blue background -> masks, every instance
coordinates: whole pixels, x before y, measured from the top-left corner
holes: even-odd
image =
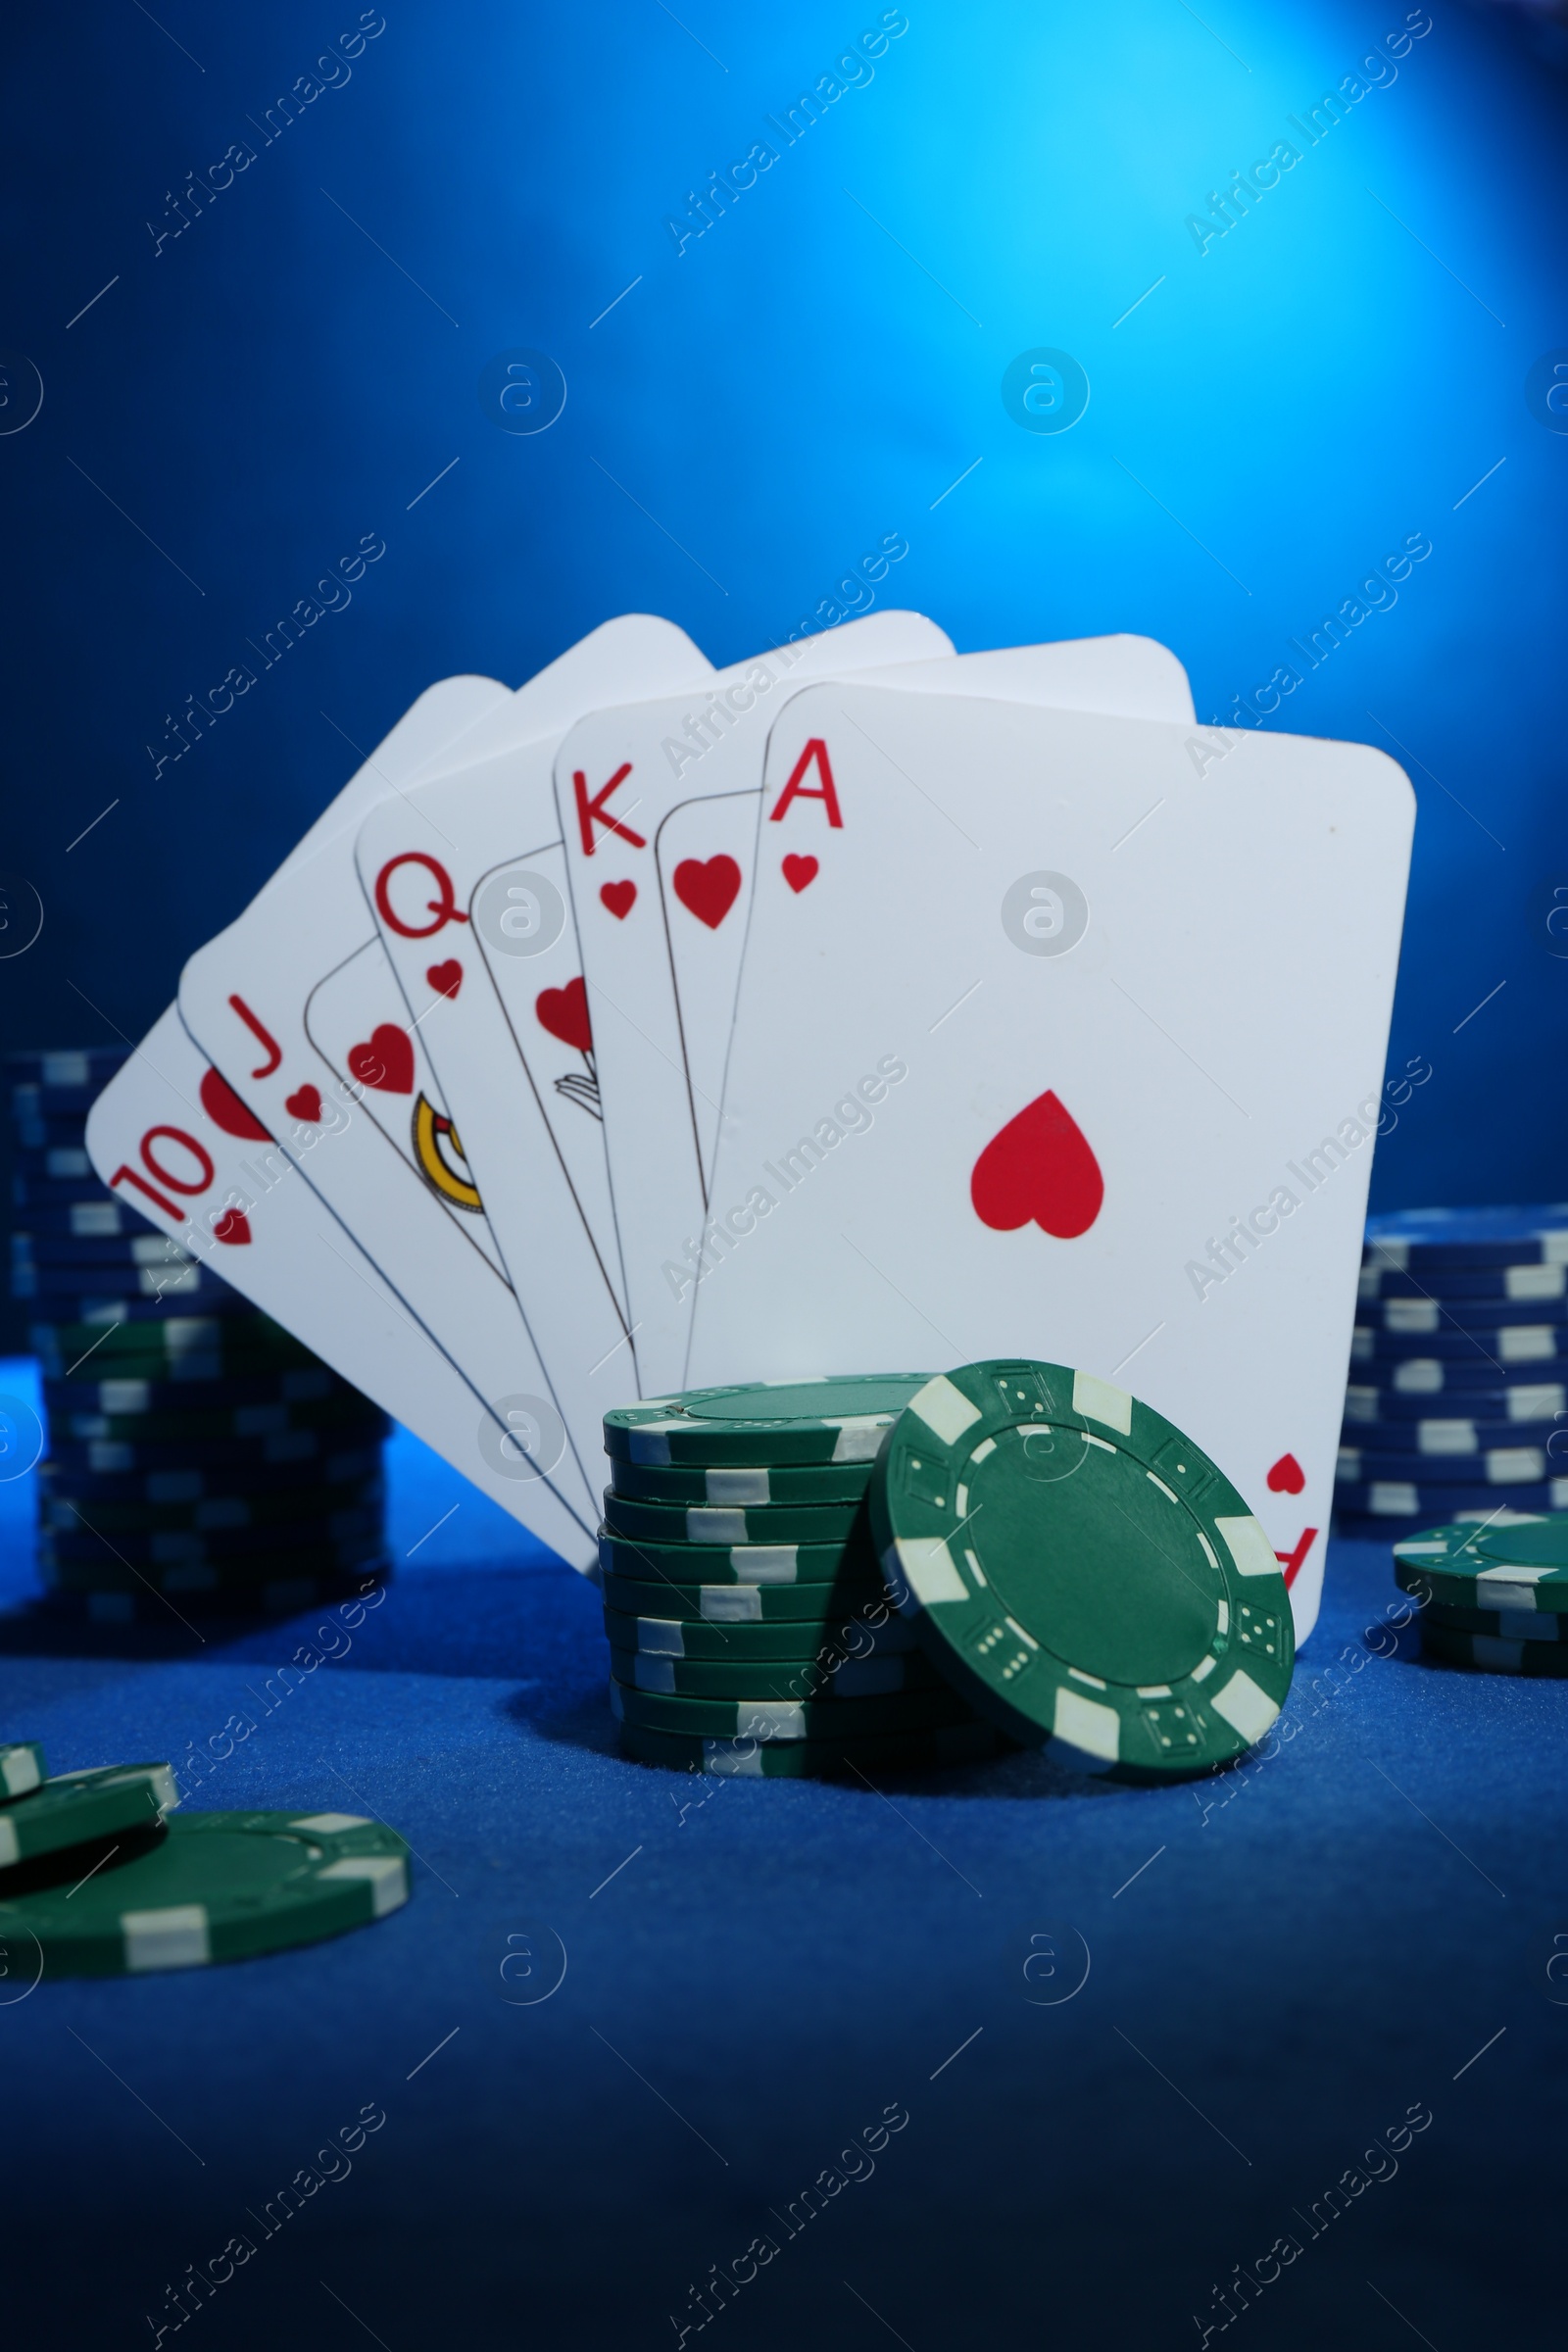
[[[1184,223],[1404,20],[1404,7],[1178,5],[919,7],[877,64],[681,254],[664,224],[713,171],[739,160],[880,11],[596,5],[403,12],[269,145],[257,125],[358,10],[220,11],[173,0],[156,24],[132,7],[93,21],[30,11],[6,26],[5,160],[11,237],[3,342],[42,371],[43,411],[0,449],[10,605],[0,870],[31,880],[47,909],[42,939],[0,976],[8,1042],[69,1044],[143,1031],[172,995],[184,956],[236,912],[415,694],[440,673],[474,668],[514,683],[612,612],[667,613],[720,662],[791,634],[888,532],[910,548],[876,593],[938,618],[961,650],[1123,629],[1153,633],[1188,665],[1200,717],[1229,715],[1408,533],[1434,552],[1268,723],[1374,743],[1405,760],[1421,808],[1391,1066],[1424,1055],[1435,1073],[1378,1151],[1373,1205],[1559,1196],[1568,1109],[1556,1084],[1568,968],[1546,949],[1550,882],[1568,869],[1559,734],[1568,439],[1531,416],[1523,383],[1537,358],[1567,343],[1563,32],[1530,11],[1437,6],[1431,32],[1228,233],[1200,253]],[[1063,436],[1021,431],[1000,398],[1007,363],[1041,344],[1072,352],[1093,385],[1088,414]],[[569,386],[564,415],[536,438],[502,431],[478,401],[485,363],[518,345],[553,355]],[[368,532],[387,545],[351,595],[268,670],[248,651]],[[258,682],[175,763],[166,719],[248,662]],[[169,198],[238,140],[256,159],[175,237]]]
[[[1188,664],[1200,717],[1225,719],[1408,533],[1434,552],[1268,723],[1374,743],[1405,760],[1421,808],[1391,1063],[1433,1067],[1377,1154],[1375,1206],[1563,1195],[1562,990],[1544,915],[1568,867],[1560,759],[1565,437],[1530,414],[1525,376],[1568,338],[1563,221],[1566,40],[1552,11],[1442,5],[1397,70],[1203,255],[1184,224],[1406,14],[1321,4],[917,5],[880,62],[683,254],[664,228],[881,11],[645,4],[388,10],[385,31],[270,144],[254,125],[359,11],[159,6],[14,15],[1,32],[8,269],[0,343],[42,372],[42,412],[0,445],[8,595],[0,867],[42,895],[43,936],[0,973],[5,1043],[70,1045],[139,1035],[172,996],[182,959],[234,914],[420,688],[460,668],[516,681],[614,611],[665,612],[720,662],[796,632],[887,533],[908,542],[876,597],[929,612],[962,650],[1113,630],[1149,631]],[[1446,1674],[1368,1635],[1390,1606],[1387,1549],[1338,1544],[1280,1759],[1197,1791],[1094,1789],[1034,1757],[889,1793],[729,1784],[682,1823],[665,1778],[614,1760],[593,1595],[403,1437],[392,1447],[399,1580],[353,1650],[250,1739],[197,1801],[319,1806],[348,1787],[416,1844],[416,1899],[376,1931],[263,1964],[0,2001],[8,2309],[19,2347],[142,2341],[143,2318],[368,2100],[389,2119],[360,2159],[193,2326],[216,2346],[673,2344],[666,2317],[892,2099],[912,2118],[881,2163],[714,2326],[747,2346],[1198,2342],[1191,2319],[1416,2101],[1434,2125],[1239,2323],[1252,2346],[1556,2344],[1563,2013],[1547,1997],[1543,1939],[1568,1926],[1558,1685]],[[74,1642],[20,1614],[0,1624],[0,1722],[67,1767],[204,1740],[312,1628]],[[1037,345],[1073,353],[1093,391],[1071,433],[1023,432],[1000,397],[1008,363]],[[569,390],[548,432],[506,433],[478,397],[486,365],[520,345],[552,355]],[[1088,1939],[1091,1981],[1060,2009],[1019,1998],[1010,1939],[1045,1919]],[[251,650],[368,533],[386,553],[271,668]],[[507,1938],[534,1922],[565,1939],[567,1981],[538,2009],[502,2000]],[[256,161],[155,255],[168,195],[240,139]],[[246,662],[257,683],[158,776],[169,717]],[[29,1480],[0,1489],[0,1558],[14,1597],[31,1592]]]

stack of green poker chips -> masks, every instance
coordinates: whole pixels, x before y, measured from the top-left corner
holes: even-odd
[[[1008,1360],[977,1363],[929,1381],[909,1401],[878,1459],[868,1500],[887,1582],[931,1658],[981,1713],[1020,1742],[1044,1742],[1079,1769],[1157,1783],[1207,1771],[1238,1757],[1267,1733],[1288,1694],[1294,1663],[1294,1620],[1281,1567],[1263,1529],[1220,1469],[1166,1419],[1099,1376],[1045,1362]]]
[[[641,1762],[746,1777],[819,1777],[957,1764],[997,1754],[1003,1742],[919,1651],[888,1603],[871,1537],[867,1502],[878,1449],[922,1374],[736,1386],[698,1391],[611,1412],[604,1423],[611,1472],[599,1556],[612,1668],[611,1700],[623,1753]]]
[[[1396,1582],[1422,1602],[1421,1637],[1423,1655],[1443,1665],[1544,1679],[1568,1677],[1568,1514],[1525,1517],[1499,1512],[1490,1518],[1440,1525],[1399,1541],[1394,1547]]]

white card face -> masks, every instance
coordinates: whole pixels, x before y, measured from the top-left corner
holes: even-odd
[[[685,1321],[659,1276],[660,1263],[700,1231],[704,1200],[703,1152],[710,1147],[718,1098],[701,1075],[694,1087],[685,1054],[673,965],[679,926],[705,929],[716,985],[723,987],[745,920],[746,892],[726,896],[732,877],[720,863],[693,881],[692,897],[710,918],[700,921],[680,901],[679,858],[669,867],[672,915],[665,919],[659,848],[663,825],[680,804],[758,789],[769,716],[790,678],[819,677],[951,654],[950,640],[921,615],[892,611],[770,653],[708,678],[701,692],[589,715],[566,737],[556,757],[556,791],[591,1021],[620,1254],[643,1395],[677,1386]],[[691,1016],[706,1044],[728,1023],[728,1006],[706,1004]],[[718,854],[704,843],[701,860]]]
[[[305,1009],[317,988],[368,945],[380,956],[352,858],[355,834],[368,806],[405,788],[417,773],[470,752],[478,757],[540,726],[563,725],[574,708],[571,652],[514,694],[482,680],[457,681],[429,692],[451,704],[459,687],[466,720],[438,732],[410,714],[374,753],[313,831],[314,852],[291,859],[237,921],[190,959],[181,978],[180,1012],[204,1050],[355,1237],[408,1310],[463,1374],[500,1428],[537,1430],[538,1460],[591,1532],[598,1511],[538,1349],[513,1294],[494,1263],[360,1103],[364,1080],[342,1081],[308,1034]],[[324,1149],[315,1149],[332,1110],[346,1115]],[[386,1002],[395,1002],[395,983],[386,976]]]
[[[695,1383],[952,1364],[1015,1353],[1069,1364],[1130,1388],[1192,1436],[1231,1475],[1287,1564],[1301,1636],[1316,1614],[1413,818],[1410,786],[1390,760],[1365,748],[1264,733],[1216,746],[1188,727],[848,687],[803,689],[774,722],[761,805],[757,880],[728,1069],[707,1265],[696,1290],[688,1378]]]
[[[594,1551],[586,1532],[520,1449],[496,1431],[466,1384],[404,1308],[345,1229],[213,1068],[171,1006],[92,1105],[85,1138],[95,1169],[116,1195],[195,1256],[212,1262],[222,1277],[578,1568],[591,1566]],[[220,1330],[215,1319],[192,1320],[184,1334],[192,1362]]]
[[[376,809],[362,828],[357,851],[361,880],[411,1021],[424,1041],[505,1263],[585,1464],[601,1461],[603,1411],[636,1392],[636,1362],[627,1328],[620,1254],[611,1197],[593,1045],[552,782],[554,751],[579,712],[713,674],[695,645],[668,625],[633,615],[603,627],[581,648],[575,710],[561,712],[550,731],[429,780]]]

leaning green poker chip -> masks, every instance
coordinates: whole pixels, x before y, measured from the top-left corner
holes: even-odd
[[[642,1464],[689,1464],[697,1467],[860,1463],[872,1461],[885,1432],[927,1376],[921,1373],[855,1376],[702,1389],[607,1412],[604,1424],[606,1447],[612,1456]]]
[[[627,1759],[675,1771],[729,1777],[843,1778],[860,1785],[887,1772],[935,1770],[988,1761],[1006,1751],[1006,1742],[991,1724],[973,1720],[922,1732],[824,1740],[786,1741],[715,1739],[662,1733],[623,1720],[618,1726],[619,1750]]]
[[[1421,1614],[1420,1623],[1455,1633],[1490,1636],[1506,1640],[1568,1643],[1568,1613],[1511,1608],[1474,1608],[1434,1600],[1426,1603]]]
[[[841,1660],[785,1660],[748,1664],[733,1661],[680,1660],[617,1648],[611,1641],[612,1674],[616,1683],[631,1690],[673,1697],[734,1701],[768,1700],[788,1702],[855,1700],[944,1689],[943,1679],[922,1653]]]
[[[0,1743],[0,1802],[8,1802],[38,1788],[47,1776],[44,1751],[40,1743],[29,1741]]]
[[[340,1813],[211,1811],[176,1815],[124,1858],[108,1860],[83,1884],[57,1868],[32,1886],[0,1901],[0,1940],[20,1941],[24,1931],[41,1946],[44,1976],[135,1974],[215,1964],[305,1944],[377,1920],[409,1899],[408,1848],[402,1837],[381,1823]]]
[[[870,1537],[865,1502],[816,1506],[780,1504],[750,1508],[694,1504],[687,1506],[645,1501],[619,1495],[612,1489],[605,1492],[603,1503],[605,1533],[628,1541],[732,1547],[738,1545],[829,1545],[858,1535],[865,1541]]]
[[[1154,1781],[1210,1768],[1240,1755],[1268,1732],[1291,1687],[1295,1629],[1282,1570],[1264,1531],[1219,1469],[1163,1417],[1098,1376],[1046,1363],[1002,1360],[971,1365],[931,1381],[907,1406],[879,1460],[869,1501],[886,1573],[927,1648],[958,1688],[1013,1737],[1036,1743],[1049,1735],[1087,1769]]]
[[[676,1584],[832,1585],[852,1577],[880,1582],[880,1571],[866,1529],[860,1540],[814,1544],[737,1544],[727,1545],[631,1540],[615,1537],[601,1529],[599,1546],[601,1570],[641,1582],[668,1580]]]
[[[908,1652],[917,1646],[911,1626],[879,1597],[862,1618],[841,1613],[828,1620],[721,1623],[659,1616],[633,1616],[608,1606],[604,1612],[606,1634],[612,1650],[655,1657],[718,1663],[728,1660],[747,1667],[760,1664],[858,1661]]]
[[[1556,1613],[1568,1612],[1568,1514],[1510,1519],[1507,1523],[1446,1523],[1405,1537],[1393,1545],[1396,1583],[1418,1597],[1459,1607]]]
[[[830,1585],[695,1585],[628,1579],[616,1573],[604,1574],[602,1596],[606,1606],[624,1614],[681,1622],[703,1622],[718,1625],[782,1622],[827,1625],[863,1617],[873,1623],[889,1609],[879,1572]]]
[[[1457,1632],[1423,1622],[1421,1638],[1423,1654],[1443,1664],[1519,1676],[1557,1679],[1568,1677],[1568,1645],[1547,1642],[1531,1642]]]
[[[949,1686],[877,1697],[808,1699],[723,1699],[670,1696],[627,1688],[613,1679],[609,1687],[612,1710],[617,1718],[648,1729],[708,1738],[753,1738],[762,1741],[859,1737],[927,1730],[944,1724],[972,1721],[974,1710]]]
[[[41,1856],[127,1832],[152,1828],[180,1802],[173,1775],[166,1762],[82,1771],[49,1778],[39,1787],[0,1807],[0,1872]],[[0,1876],[0,1891],[8,1883]]]
[[[702,1504],[721,1507],[807,1504],[856,1503],[865,1494],[871,1474],[871,1463],[787,1465],[778,1467],[731,1465],[702,1468],[689,1465],[652,1466],[617,1457],[612,1460],[612,1487],[616,1495],[683,1506]]]

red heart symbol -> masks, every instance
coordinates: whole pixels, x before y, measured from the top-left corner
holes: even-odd
[[[401,1027],[389,1022],[376,1025],[368,1042],[357,1045],[350,1050],[348,1056],[349,1067],[355,1079],[369,1087],[400,1094],[412,1093],[415,1073],[415,1058],[411,1039]]]
[[[592,1052],[592,1035],[584,980],[579,975],[562,988],[543,990],[536,1001],[536,1014],[542,1026],[553,1036],[585,1054]]]
[[[1267,1486],[1271,1492],[1297,1494],[1303,1491],[1306,1482],[1303,1471],[1294,1455],[1288,1451],[1278,1459],[1267,1473]]]
[[[230,1086],[215,1068],[208,1067],[200,1083],[199,1094],[203,1106],[216,1125],[227,1134],[244,1140],[270,1141],[269,1131],[260,1123]]]
[[[455,1000],[459,993],[463,977],[463,967],[457,957],[433,964],[427,968],[426,977],[428,983],[438,996]]]
[[[603,885],[600,892],[602,904],[618,919],[624,919],[635,902],[637,895],[637,887],[634,881],[627,880]]]
[[[220,1243],[234,1245],[248,1245],[252,1239],[251,1229],[244,1213],[236,1207],[229,1207],[213,1225],[212,1229],[215,1239]]]
[[[727,855],[718,855],[705,862],[694,858],[683,859],[676,867],[673,878],[675,894],[682,904],[710,928],[716,929],[735,901],[741,885],[741,871],[736,861]]]
[[[285,1107],[294,1118],[312,1124],[319,1123],[322,1116],[322,1106],[319,1092],[314,1084],[305,1084],[285,1099]]]
[[[1097,1159],[1082,1132],[1054,1092],[1047,1091],[994,1136],[973,1166],[970,1189],[973,1205],[982,1222],[996,1231],[1014,1231],[1031,1220],[1057,1239],[1077,1238],[1095,1222],[1103,1199],[1103,1180]]]
[[[818,859],[813,856],[789,855],[782,859],[782,872],[792,891],[799,894],[814,879],[818,871]]]

